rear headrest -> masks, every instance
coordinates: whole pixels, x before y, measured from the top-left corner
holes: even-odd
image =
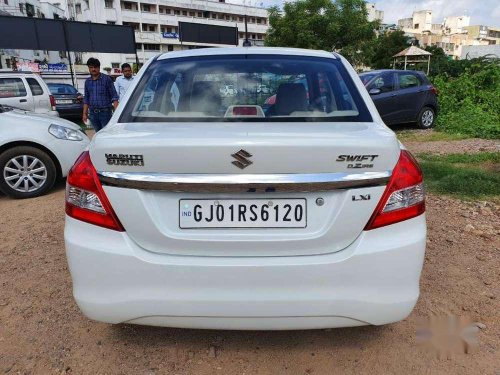
[[[285,116],[290,114],[295,111],[307,111],[308,104],[307,101],[307,95],[306,90],[303,84],[299,83],[282,83],[278,88],[276,96],[275,114],[279,116]]]
[[[218,84],[214,82],[204,81],[200,81],[193,84],[193,89],[191,95],[191,99],[190,103],[191,111],[196,112],[203,112],[210,115],[218,115],[220,107],[222,102]]]

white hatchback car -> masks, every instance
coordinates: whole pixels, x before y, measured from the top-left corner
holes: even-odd
[[[14,198],[29,198],[39,196],[50,190],[57,178],[65,177],[77,158],[90,142],[86,134],[81,131],[79,126],[66,120],[47,115],[37,114],[13,108],[8,106],[0,105],[0,191]]]
[[[9,106],[41,114],[45,114],[58,117],[59,115],[56,109],[56,105],[54,97],[51,93],[47,85],[39,75],[29,72],[0,72],[0,104]]]
[[[423,263],[426,240],[425,206],[422,174],[415,160],[383,123],[364,86],[349,63],[338,54],[319,51],[256,47],[196,50],[162,54],[150,60],[133,83],[108,126],[97,134],[70,172],[67,181],[65,241],[75,300],[85,315],[97,321],[197,328],[238,329],[302,329],[384,324],[401,320],[411,312],[419,296],[419,279]],[[221,98],[220,87],[230,82],[242,94]],[[258,81],[269,88],[269,94],[259,95],[244,89]],[[275,95],[274,105],[264,105],[269,97]],[[145,89],[153,87],[152,99]]]

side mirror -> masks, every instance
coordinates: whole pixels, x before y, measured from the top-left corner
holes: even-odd
[[[372,95],[377,95],[381,93],[381,90],[377,88],[373,88],[369,90],[369,94]]]

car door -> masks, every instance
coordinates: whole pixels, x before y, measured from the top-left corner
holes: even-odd
[[[407,122],[416,121],[417,116],[424,104],[427,93],[422,81],[416,72],[404,71],[397,73],[398,95],[399,104],[401,109],[401,122]]]
[[[30,89],[33,99],[33,104],[34,112],[41,113],[46,113],[51,110],[49,92],[45,92],[41,84],[35,78],[29,77],[25,77],[26,81]]]
[[[370,94],[379,113],[386,124],[396,124],[401,116],[398,101],[398,94],[395,90],[395,73],[391,71],[382,73],[373,78],[368,84],[367,87],[368,92],[378,89],[380,92],[374,94]]]
[[[32,111],[33,109],[33,98],[31,94],[27,89],[22,79],[18,77],[2,77],[0,80],[0,104],[6,105],[18,108],[20,109]]]

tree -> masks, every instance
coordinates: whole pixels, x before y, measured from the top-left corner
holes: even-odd
[[[495,63],[498,65],[500,60],[497,58],[479,57],[481,58],[454,60],[445,54],[445,53],[441,48],[434,46],[427,46],[425,49],[433,54],[431,58],[431,62],[429,76],[433,77],[441,75],[450,78],[457,78],[459,77],[468,71],[475,74],[478,71],[485,69],[490,66],[491,63]],[[424,70],[424,66],[417,64],[416,69],[419,70]]]
[[[432,53],[433,58],[439,57],[448,58],[446,54],[442,48],[435,45],[430,45],[426,47],[425,46],[425,50],[431,53]]]
[[[367,56],[369,66],[374,69],[392,68],[393,56],[410,46],[409,38],[400,30],[397,31],[389,32],[382,34],[365,47],[365,53]]]
[[[267,46],[274,46],[319,49],[330,51],[335,50],[340,52],[354,64],[364,57],[359,53],[365,44],[375,38],[375,29],[380,25],[378,21],[368,22],[365,0],[298,0],[294,2],[286,2],[282,11],[277,7],[269,8],[269,22],[270,26],[265,42]]]
[[[456,70],[457,66],[450,62],[448,57],[442,48],[438,47],[434,45],[425,46],[425,50],[432,53],[429,74],[431,76],[435,76],[443,72],[452,72]],[[423,65],[426,65],[421,63],[416,65],[415,69],[425,71],[426,67]]]

